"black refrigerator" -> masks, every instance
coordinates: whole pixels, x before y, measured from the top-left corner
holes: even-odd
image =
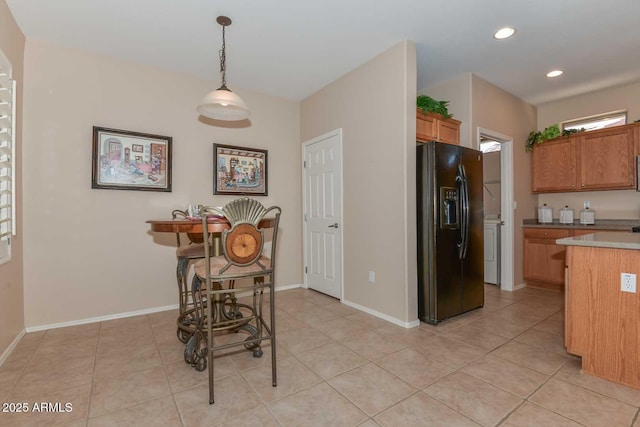
[[[483,306],[484,296],[483,194],[482,190],[483,178],[482,152],[473,149],[437,142],[429,142],[417,145],[417,175],[418,307],[420,321],[435,324],[446,319]]]

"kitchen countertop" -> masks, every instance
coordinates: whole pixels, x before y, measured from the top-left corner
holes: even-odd
[[[556,243],[560,245],[575,246],[597,247],[604,248],[629,249],[640,250],[640,233],[608,232],[604,231],[586,235],[564,238],[556,240]]]
[[[592,229],[600,231],[603,230],[614,230],[631,231],[633,226],[640,226],[640,220],[628,219],[617,220],[613,219],[596,219],[594,225],[584,225],[579,223],[579,220],[574,220],[574,224],[561,224],[558,219],[554,219],[552,223],[538,223],[537,219],[524,219],[522,223],[522,228],[552,228],[575,229]]]

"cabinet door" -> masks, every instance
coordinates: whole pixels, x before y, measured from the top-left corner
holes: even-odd
[[[543,144],[535,145],[532,154],[532,192],[549,192],[576,191],[576,138],[561,138],[556,140],[544,142]]]
[[[424,115],[418,111],[417,113],[416,130],[416,139],[423,142],[432,141],[437,141],[437,132],[436,121],[435,117],[428,115]]]
[[[570,237],[570,230],[564,229],[526,228],[524,232],[524,278],[528,280],[556,284],[560,285],[564,284],[565,264],[565,255],[566,249],[564,245],[558,245],[555,243],[556,239]]]
[[[614,189],[635,188],[635,166],[633,128],[625,126],[619,129],[613,128],[609,131],[601,131],[595,134],[586,133],[580,136],[578,140],[580,168],[580,190],[603,189]]]
[[[460,125],[458,122],[450,121],[445,121],[437,120],[438,137],[438,141],[451,144],[459,145],[459,131]]]
[[[546,239],[525,239],[524,262],[524,279],[529,280],[538,281],[547,283],[560,284],[564,284],[565,252],[565,246],[555,244],[554,240]]]

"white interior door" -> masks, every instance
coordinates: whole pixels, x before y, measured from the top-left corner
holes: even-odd
[[[305,283],[307,287],[337,298],[342,299],[343,285],[343,270],[342,247],[343,233],[342,210],[342,137],[341,130],[337,130],[303,143],[304,213],[304,235]]]

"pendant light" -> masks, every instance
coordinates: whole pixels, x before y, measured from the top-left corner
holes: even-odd
[[[202,115],[209,118],[225,121],[234,121],[247,119],[249,116],[249,111],[244,101],[236,94],[227,88],[226,83],[226,64],[225,27],[231,25],[231,19],[225,16],[218,16],[217,21],[222,27],[222,48],[220,51],[220,69],[222,76],[222,85],[217,89],[206,94],[196,109]]]

